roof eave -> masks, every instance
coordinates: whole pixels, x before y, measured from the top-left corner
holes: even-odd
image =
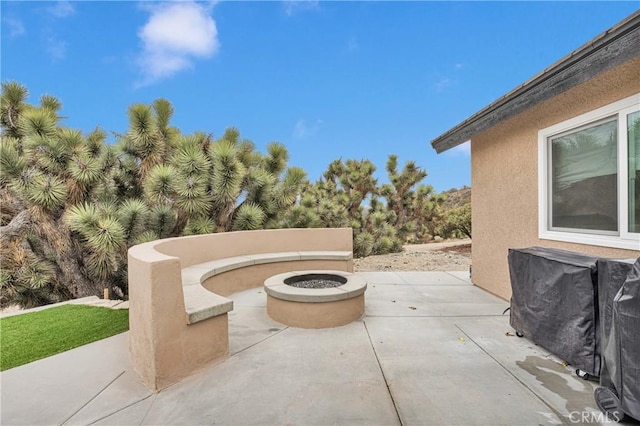
[[[470,140],[475,135],[536,105],[576,86],[592,78],[597,75],[640,55],[640,11],[637,11],[626,19],[593,39],[514,89],[430,142],[438,154]]]

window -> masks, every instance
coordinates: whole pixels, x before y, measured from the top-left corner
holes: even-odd
[[[539,238],[595,245],[640,250],[640,93],[599,109],[539,131]]]
[[[637,111],[627,116],[628,136],[628,175],[629,223],[628,228],[630,233],[640,233],[640,112]]]

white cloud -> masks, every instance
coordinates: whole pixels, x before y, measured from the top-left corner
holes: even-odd
[[[26,33],[24,26],[21,20],[13,18],[3,18],[3,22],[7,25],[10,37],[17,37],[22,35]]]
[[[471,154],[471,150],[470,143],[471,142],[467,141],[448,150],[445,154],[447,154],[453,156],[465,156],[469,157]]]
[[[467,67],[464,63],[460,62],[454,64],[447,72],[445,75],[436,72],[435,76],[437,79],[433,86],[435,92],[439,93],[443,92],[449,88],[449,87],[457,85],[459,82],[460,71]]]
[[[45,25],[41,30],[44,42],[44,47],[47,53],[52,60],[57,61],[64,59],[67,54],[68,43],[57,35],[56,27],[58,26],[57,20],[64,19],[73,15],[76,13],[75,7],[68,1],[64,0],[55,2],[52,6],[44,8],[49,15],[49,24]]]
[[[67,43],[54,37],[47,38],[47,43],[46,48],[48,53],[52,59],[56,60],[60,60],[65,58],[67,50]]]
[[[138,35],[142,42],[143,48],[138,62],[143,78],[139,85],[146,85],[171,76],[185,69],[192,67],[194,58],[209,58],[218,52],[219,48],[216,24],[210,14],[211,8],[203,6],[191,1],[169,3],[150,9],[151,15],[145,25],[139,30]]]
[[[437,92],[441,92],[443,91],[452,84],[452,80],[451,79],[447,77],[443,77],[438,80],[439,81],[435,83],[435,88]]]
[[[293,133],[293,137],[296,139],[304,139],[317,133],[321,128],[323,124],[323,120],[317,119],[314,123],[309,123],[304,119],[299,119],[294,126]]]
[[[42,35],[44,44],[44,48],[46,52],[51,59],[55,61],[59,61],[65,58],[67,54],[68,43],[64,40],[57,36],[55,32],[49,28],[44,28],[42,31]]]
[[[283,1],[285,13],[287,16],[291,16],[300,11],[314,10],[319,8],[319,1],[315,0],[285,0]]]
[[[47,8],[47,11],[57,18],[64,18],[72,15],[75,13],[75,9],[73,5],[68,1],[63,1],[56,2],[55,6]]]

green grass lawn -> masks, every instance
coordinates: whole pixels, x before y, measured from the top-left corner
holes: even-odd
[[[81,346],[99,340],[124,332],[128,330],[128,309],[121,310],[82,305],[73,305],[69,304],[36,312],[9,317],[0,319],[0,371],[2,371]]]

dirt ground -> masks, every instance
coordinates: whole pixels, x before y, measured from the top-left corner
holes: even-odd
[[[410,245],[405,245],[403,253],[394,253],[386,255],[378,255],[354,260],[354,268],[355,272],[376,271],[468,271],[471,264],[471,240],[456,240],[437,243]]]

